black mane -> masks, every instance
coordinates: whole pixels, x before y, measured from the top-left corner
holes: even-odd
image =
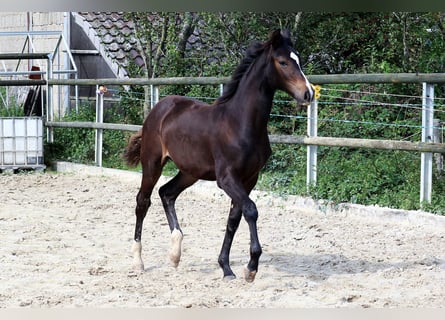
[[[224,86],[224,90],[222,95],[216,100],[215,104],[221,104],[226,102],[232,98],[236,92],[239,84],[243,76],[249,68],[253,62],[265,49],[268,43],[264,43],[256,42],[251,45],[246,51],[245,57],[242,60],[238,66],[235,70],[230,81]]]

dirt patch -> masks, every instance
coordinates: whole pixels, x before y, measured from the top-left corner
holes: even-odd
[[[135,198],[140,181],[140,174],[74,165],[75,173],[40,173],[0,175],[1,190],[0,195],[0,307],[84,306],[105,307],[341,307],[442,307],[445,303],[445,218],[424,213],[357,206],[346,206],[336,210],[299,197],[282,198],[259,192],[252,194],[260,213],[258,227],[263,253],[255,283],[246,283],[242,277],[242,269],[248,258],[249,241],[247,224],[243,221],[235,238],[231,256],[233,270],[239,277],[231,282],[224,282],[217,260],[223,238],[230,201],[213,183],[201,183],[187,190],[177,201],[177,212],[184,233],[183,254],[179,267],[175,269],[167,263],[169,229],[157,192],[152,196],[153,203],[145,220],[142,238],[145,273],[139,274],[131,270],[131,248],[135,220],[134,215]],[[60,170],[69,170],[61,165]]]

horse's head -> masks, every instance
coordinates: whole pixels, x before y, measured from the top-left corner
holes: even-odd
[[[294,48],[291,40],[288,31],[283,31],[277,30],[272,33],[269,41],[270,47],[271,45],[270,57],[272,61],[271,65],[275,72],[271,79],[278,90],[279,89],[285,91],[300,103],[306,105],[312,101],[314,97],[314,93],[313,89],[302,70],[300,63],[300,59],[298,54]]]

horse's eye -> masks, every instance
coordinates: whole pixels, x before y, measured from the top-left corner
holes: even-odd
[[[278,62],[280,63],[279,64],[284,67],[287,66],[287,62],[283,60]]]

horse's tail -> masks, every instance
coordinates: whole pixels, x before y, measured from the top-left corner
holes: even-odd
[[[123,155],[123,157],[129,167],[135,167],[140,161],[141,142],[142,134],[142,130],[141,130],[131,136],[129,142],[125,151]]]

